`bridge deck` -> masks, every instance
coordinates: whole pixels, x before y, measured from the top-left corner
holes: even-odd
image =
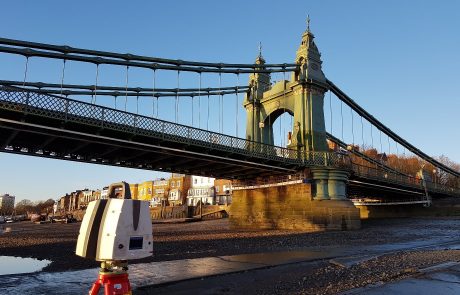
[[[278,174],[293,174],[304,167],[313,166],[342,166],[343,157],[334,153],[312,153],[305,159],[298,156],[297,151],[263,144],[195,128],[70,99],[3,86],[0,90],[0,99],[1,121],[0,133],[3,152],[18,153],[25,153],[36,156],[135,168],[175,172],[226,178],[242,178]]]
[[[242,179],[264,176],[295,174],[306,168],[317,167],[333,167],[350,168],[346,155],[332,152],[309,152],[306,157],[301,157],[297,151],[263,144],[191,127],[53,95],[28,91],[16,87],[0,86],[0,143],[2,152],[25,154],[42,157],[142,169],[210,176],[219,178]],[[379,171],[365,170],[354,165],[350,186],[353,191],[366,194],[384,191],[397,192],[404,194],[424,194],[424,186],[400,175]],[[442,195],[460,195],[460,192],[444,187],[429,187],[430,192]]]

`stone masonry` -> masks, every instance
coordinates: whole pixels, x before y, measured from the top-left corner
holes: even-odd
[[[235,190],[233,193],[233,199],[229,214],[230,220],[233,227],[240,228],[281,229],[292,229],[310,231],[343,230],[348,230],[359,229],[361,225],[359,211],[349,200],[335,200],[331,199],[323,200],[314,200],[311,183],[298,183],[283,186],[279,186],[249,189]]]

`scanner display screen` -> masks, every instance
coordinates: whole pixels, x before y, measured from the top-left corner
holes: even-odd
[[[143,237],[130,237],[129,248],[129,250],[138,250],[143,248]]]

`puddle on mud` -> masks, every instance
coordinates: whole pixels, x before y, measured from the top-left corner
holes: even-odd
[[[29,273],[39,271],[51,263],[51,260],[40,260],[32,258],[27,258],[8,256],[0,256],[0,275],[18,274]]]
[[[12,231],[11,228],[12,227],[4,227],[0,229],[0,234],[6,233],[10,233]]]

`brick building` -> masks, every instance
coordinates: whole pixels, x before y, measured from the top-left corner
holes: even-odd
[[[4,195],[0,195],[0,215],[3,215],[12,214],[15,204],[15,196],[14,196],[7,194],[2,194]]]
[[[138,185],[137,192],[137,199],[140,200],[147,201],[151,201],[154,195],[154,181],[146,181]]]
[[[169,180],[168,180],[164,178],[160,178],[153,181],[153,195],[151,201],[151,206],[154,207],[162,205],[167,205],[168,201],[169,185]]]
[[[226,205],[231,204],[232,190],[232,184],[231,180],[221,179],[216,179],[214,182],[215,194],[216,196],[215,203],[221,205]]]
[[[78,204],[77,209],[84,209],[88,206],[89,202],[93,201],[93,195],[94,191],[93,190],[85,189],[78,194],[79,201]]]
[[[191,184],[191,176],[182,174],[172,174],[172,175],[169,181],[169,187],[168,202],[170,206],[176,206],[186,204],[187,194]]]
[[[79,209],[79,205],[81,190],[77,190],[77,191],[70,193],[69,203],[69,207],[68,207],[67,211],[73,211]]]

